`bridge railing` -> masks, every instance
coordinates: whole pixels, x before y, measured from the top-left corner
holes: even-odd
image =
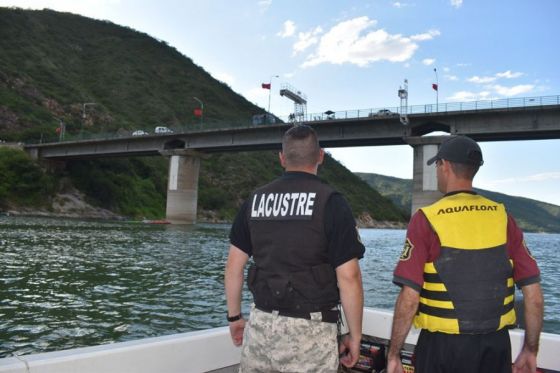
[[[553,96],[544,96],[501,99],[443,103],[439,104],[411,105],[406,108],[406,114],[425,114],[472,111],[492,109],[505,109],[552,105],[560,105],[560,94]],[[344,111],[329,111],[321,113],[316,113],[306,114],[304,121],[307,122],[338,119],[351,119],[371,117],[378,117],[378,118],[401,114],[401,107],[379,107],[378,108],[346,110]],[[279,118],[289,123],[289,116]]]
[[[456,112],[463,112],[492,109],[508,109],[539,106],[560,105],[560,95],[544,96],[472,101],[443,103],[439,104],[411,105],[406,108],[406,114],[432,114]],[[341,111],[306,114],[303,119],[304,122],[312,122],[334,120],[364,118],[373,117],[377,118],[390,117],[400,115],[401,107],[383,107],[379,108],[359,109]],[[229,120],[222,123],[218,121],[209,121],[204,123],[184,125],[172,125],[168,126],[176,133],[190,133],[205,130],[218,130],[226,128],[244,128],[269,125],[267,124],[255,124],[250,118],[236,120]],[[92,133],[85,131],[79,134],[73,134],[67,133],[63,141],[98,140],[106,140],[131,137],[131,131]],[[53,136],[36,142],[60,142],[59,138],[52,134]],[[276,117],[281,120],[277,124],[284,122],[288,124],[293,120],[288,116],[283,117]]]

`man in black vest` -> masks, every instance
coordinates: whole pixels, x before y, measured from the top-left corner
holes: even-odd
[[[336,372],[339,364],[339,351],[343,353],[340,362],[349,367],[357,363],[361,338],[363,295],[359,259],[363,257],[364,247],[360,241],[351,209],[343,197],[315,176],[324,156],[314,129],[301,125],[290,128],[284,135],[279,157],[286,174],[271,183],[256,190],[240,209],[231,229],[229,254],[225,272],[225,283],[230,331],[233,343],[237,346],[242,345],[240,372]],[[254,262],[249,268],[247,284],[255,299],[247,325],[241,313],[241,296],[245,266],[251,256]],[[338,305],[341,301],[350,334],[342,339],[340,351],[337,342]]]
[[[428,161],[428,165],[435,163],[439,191],[445,194],[440,200],[415,212],[409,224],[404,248],[394,273],[393,282],[402,288],[395,305],[390,348],[388,354],[387,373],[403,373],[399,354],[412,323],[421,330],[415,350],[415,373],[512,373],[511,348],[508,329],[516,325],[516,315],[514,307],[514,284],[521,288],[524,296],[525,334],[523,346],[513,366],[513,372],[535,372],[538,347],[543,315],[543,299],[540,284],[540,272],[523,239],[523,234],[503,205],[473,192],[472,180],[483,162],[481,149],[475,141],[465,136],[452,136],[441,145],[436,155]]]

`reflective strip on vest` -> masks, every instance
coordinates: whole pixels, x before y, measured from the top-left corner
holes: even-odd
[[[424,265],[424,281],[420,296],[419,308],[414,322],[415,327],[440,332],[455,334],[474,334],[490,332],[515,324],[514,295],[512,272],[512,261],[508,258],[506,245],[507,235],[507,215],[503,205],[480,196],[467,193],[460,193],[443,198],[431,206],[421,208],[440,240],[441,246],[440,256],[434,261]]]

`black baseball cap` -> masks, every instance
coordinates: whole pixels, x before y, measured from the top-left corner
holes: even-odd
[[[468,164],[479,166],[483,165],[483,159],[481,150],[478,144],[472,139],[465,136],[459,135],[457,136],[453,136],[443,142],[440,147],[436,155],[427,161],[427,165],[431,165],[438,160],[444,159],[452,162]]]

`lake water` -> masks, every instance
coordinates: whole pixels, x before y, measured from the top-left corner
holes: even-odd
[[[50,351],[151,337],[227,325],[225,318],[226,310],[223,292],[223,268],[227,257],[229,225],[197,225],[193,227],[36,218],[2,217],[0,223],[0,357]],[[367,250],[362,265],[366,306],[392,309],[399,289],[391,283],[393,269],[402,247],[405,230],[361,229],[360,233]],[[541,268],[546,302],[544,331],[560,334],[560,234],[526,234],[526,240]],[[250,293],[244,292],[244,312],[248,311]]]

